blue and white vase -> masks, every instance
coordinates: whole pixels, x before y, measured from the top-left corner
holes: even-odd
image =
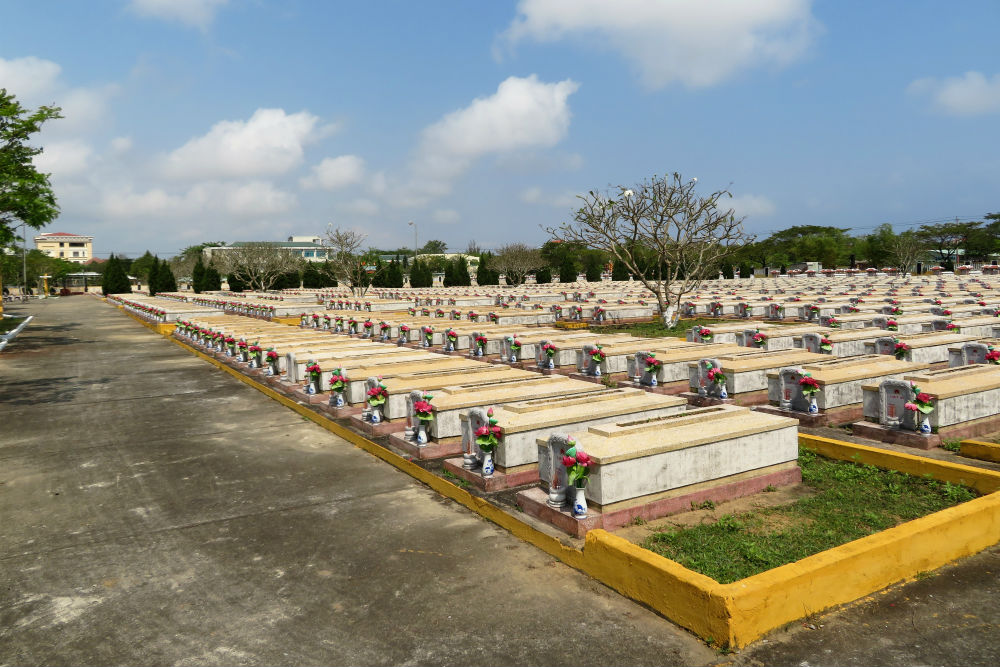
[[[342,391],[336,391],[332,393],[330,400],[330,406],[339,408],[344,406],[344,400]]]
[[[932,431],[928,416],[924,415],[921,420],[919,429],[921,434],[926,435],[930,435]]]
[[[495,467],[492,452],[483,452],[482,469],[482,475],[485,477],[489,477],[493,475],[495,471]]]
[[[381,406],[371,408],[370,420],[372,424],[380,424],[382,420]]]
[[[811,414],[818,414],[818,406],[817,401],[814,395],[811,395],[809,400],[808,413]]]
[[[728,397],[728,393],[725,384],[721,384],[723,385],[720,385],[719,396],[720,399],[727,399]]]
[[[420,445],[426,445],[428,441],[427,429],[426,424],[423,420],[418,420],[418,423],[416,427],[416,433],[415,438],[416,442]]]
[[[658,383],[657,378],[655,373],[651,374],[650,375],[650,381],[649,385],[655,387]]]
[[[587,518],[588,514],[588,507],[585,495],[585,487],[574,487],[575,494],[573,504],[573,514],[574,518],[581,519]]]

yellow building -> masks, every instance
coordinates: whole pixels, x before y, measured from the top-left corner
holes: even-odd
[[[94,237],[61,232],[55,232],[41,234],[34,237],[35,247],[47,255],[82,264],[89,262],[93,257],[92,242]]]

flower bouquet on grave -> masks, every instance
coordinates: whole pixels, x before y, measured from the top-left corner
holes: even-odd
[[[367,403],[370,409],[370,421],[374,424],[379,424],[382,420],[382,409],[388,397],[388,392],[380,377],[378,386],[372,388],[367,391]]]
[[[695,314],[696,303],[689,301],[684,304],[685,310],[685,314],[690,315]]]
[[[427,317],[429,317],[431,313],[430,309],[426,308],[422,308],[421,311],[421,315]]]
[[[236,338],[229,336],[225,336],[224,341],[225,345],[228,356],[235,356]]]
[[[522,346],[520,341],[515,337],[507,337],[508,342],[510,347],[511,353],[510,361],[513,363],[518,361],[518,355],[520,351]]]
[[[828,326],[831,328],[839,328],[841,327],[841,323],[834,317],[830,317],[828,320]]]
[[[248,347],[248,352],[252,368],[259,368],[263,366],[262,357],[263,348],[256,342]]]
[[[896,320],[890,319],[886,321],[886,330],[893,331],[898,331],[898,324]]]
[[[244,340],[239,340],[236,345],[238,357],[240,361],[246,361],[250,360],[247,357],[248,343]]]
[[[366,301],[364,304],[364,308],[365,310],[370,312],[371,310],[371,303]]]
[[[307,326],[309,322],[309,317],[307,313],[304,312],[300,314],[300,326]]]
[[[399,327],[399,335],[398,344],[402,345],[408,342],[409,338],[408,334],[410,330],[410,327],[402,323]]]
[[[457,309],[453,309],[451,312],[451,318],[454,320],[460,320],[461,318],[461,311]]]
[[[558,349],[552,343],[544,343],[541,348],[542,353],[546,356],[546,362],[545,367],[550,369],[554,368],[554,357]]]
[[[951,310],[949,309],[943,309],[942,311],[942,315],[945,316],[950,316],[953,314]]]
[[[351,316],[348,320],[347,332],[350,336],[357,333],[357,328],[358,320]]]
[[[943,303],[941,299],[937,298],[938,299],[934,299],[933,303],[936,305],[942,305]]]
[[[977,301],[977,305],[981,307],[985,307],[987,305],[985,301],[979,300],[981,301]]]
[[[572,438],[567,438],[568,448],[562,452],[562,463],[567,470],[567,481],[575,489],[575,497],[573,503],[573,514],[574,518],[582,519],[587,517],[588,511],[585,495],[585,490],[593,461]]]
[[[434,397],[426,393],[421,400],[413,401],[413,407],[414,415],[417,421],[414,425],[414,437],[418,444],[425,445],[428,441],[427,429],[430,421],[434,419],[433,411],[434,407],[430,402]]]
[[[380,321],[379,328],[380,334],[382,339],[387,341],[389,334],[390,324],[385,321]]]
[[[599,322],[604,320],[605,309],[601,307],[596,307],[593,312],[593,316],[594,320]]]
[[[335,407],[344,407],[343,391],[349,379],[344,374],[342,368],[336,368],[333,372],[329,380],[330,389],[332,393],[330,400],[330,406]]]
[[[990,346],[985,356],[986,362],[992,364],[996,365],[1000,365],[1000,350],[996,350],[991,346]]]
[[[655,358],[655,353],[649,353],[645,359],[645,373],[649,375],[650,381],[649,379],[650,386],[656,386],[659,372],[662,367],[662,361]]]
[[[820,343],[819,347],[821,351],[827,352],[831,352],[834,343],[829,339],[825,337],[820,337]]]
[[[310,361],[307,365],[305,369],[308,379],[308,383],[305,389],[307,394],[311,395],[319,392],[320,390],[321,367],[316,361]]]
[[[416,314],[416,308],[412,307],[408,308],[408,314],[411,316],[415,316]]]
[[[457,346],[458,336],[457,332],[453,328],[448,328],[445,333],[446,345],[445,350],[449,352],[455,351]]]
[[[955,330],[959,328],[959,325],[956,325],[953,321],[949,321],[946,326],[946,330],[951,331]]]
[[[432,342],[433,336],[433,328],[429,325],[424,325],[421,329],[423,336],[423,343],[424,347],[430,347]]]
[[[904,405],[905,409],[914,413],[920,412],[922,416],[919,426],[919,431],[925,435],[929,435],[932,430],[930,425],[928,416],[935,408],[933,399],[929,394],[920,391],[918,386],[911,381],[911,389],[915,395],[913,401]]]
[[[364,337],[371,337],[373,332],[374,323],[367,318],[363,324],[364,332]]]
[[[904,342],[899,341],[899,339],[895,339],[893,354],[897,360],[904,360],[906,353],[912,348]]]
[[[818,382],[808,373],[802,373],[799,383],[800,389],[802,393],[809,401],[808,413],[813,414],[818,414],[818,406],[816,400],[816,395],[820,390]]]
[[[475,356],[483,356],[485,352],[485,348],[487,344],[487,339],[484,335],[477,334],[474,339],[474,348],[473,348]]]
[[[476,443],[479,448],[483,453],[482,470],[482,476],[487,477],[492,476],[495,470],[493,459],[493,453],[500,442],[502,435],[502,429],[497,425],[498,420],[494,418],[494,411],[490,407],[487,412],[488,420],[488,424],[481,426],[475,431]]]
[[[315,328],[319,328],[319,324],[320,316],[318,313],[313,313],[311,317],[312,322],[312,326]]]
[[[717,368],[710,362],[705,362],[707,369],[707,378],[715,387],[720,398],[724,399],[728,398],[728,393],[726,387],[727,378],[721,368]]]
[[[439,308],[435,311],[436,317],[441,318],[445,317],[445,312],[444,310]]]
[[[895,315],[893,316],[898,316],[903,314],[903,310],[898,306],[893,306],[890,310],[890,314]]]
[[[767,335],[757,330],[752,337],[753,344],[757,347],[764,347],[768,339]]]
[[[325,329],[329,329],[330,327],[331,319],[329,314],[324,314],[323,317],[323,328]]]
[[[596,343],[594,350],[591,354],[591,375],[596,376],[601,376],[601,364],[606,358],[606,353],[602,351],[603,346],[599,343]]]
[[[478,313],[473,310],[468,312],[468,320],[474,322],[478,321],[478,317],[479,317]]]
[[[706,327],[700,327],[698,330],[698,335],[700,339],[704,342],[711,342],[713,338],[713,334],[712,330]]]
[[[490,312],[488,316],[489,321],[493,323],[498,323],[499,316],[494,312]]]

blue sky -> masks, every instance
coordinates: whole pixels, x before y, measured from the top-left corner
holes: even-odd
[[[51,173],[63,215],[45,230],[94,234],[96,254],[156,252],[164,257],[206,240],[281,240],[290,235],[322,235],[329,224],[365,230],[372,246],[412,245],[411,219],[417,223],[421,242],[434,237],[461,251],[473,239],[486,248],[514,241],[540,243],[548,237],[541,228],[571,219],[576,194],[675,171],[697,179],[704,191],[728,187],[749,231],[762,235],[796,224],[838,225],[862,232],[889,221],[899,230],[927,220],[978,218],[1000,208],[1000,57],[995,46],[1000,22],[999,2],[743,0],[534,0],[510,1],[105,0],[86,2],[14,0],[0,4],[0,25],[8,26],[0,43],[0,83],[27,105],[60,104],[66,116],[42,132],[40,167]]]

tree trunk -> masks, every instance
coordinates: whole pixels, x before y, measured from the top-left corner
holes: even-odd
[[[668,327],[674,327],[679,320],[679,312],[675,305],[669,304],[662,313],[663,324]]]

